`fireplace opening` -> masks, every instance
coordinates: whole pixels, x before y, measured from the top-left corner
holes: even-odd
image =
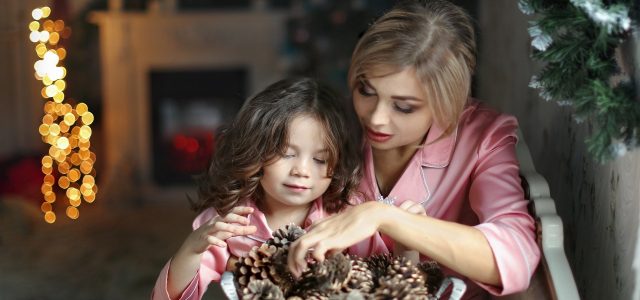
[[[247,71],[242,68],[229,69],[176,71],[154,70],[150,72],[151,98],[151,122],[152,146],[151,150],[153,180],[160,185],[185,185],[194,183],[193,176],[204,172],[208,166],[216,139],[216,132],[219,127],[233,118],[241,107],[246,97]]]

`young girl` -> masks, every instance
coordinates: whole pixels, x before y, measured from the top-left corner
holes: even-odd
[[[198,209],[202,211],[193,224],[194,230],[162,271],[153,290],[153,299],[200,299],[211,281],[219,281],[221,274],[233,265],[229,259],[245,256],[253,246],[258,246],[273,236],[272,231],[291,223],[306,228],[316,221],[347,206],[361,174],[360,159],[358,153],[359,141],[349,136],[343,104],[334,92],[310,79],[292,79],[280,81],[268,87],[247,102],[229,127],[221,135],[210,167],[200,186]],[[350,249],[350,253],[362,256],[387,251],[379,236],[373,235]]]
[[[467,291],[464,298],[486,299],[490,294],[505,295],[526,289],[539,260],[540,252],[535,241],[534,222],[528,212],[520,182],[518,164],[515,151],[517,122],[515,118],[497,112],[469,97],[472,75],[475,64],[475,41],[472,21],[463,10],[449,2],[436,1],[403,1],[375,22],[360,39],[353,53],[349,74],[354,107],[366,134],[367,145],[364,151],[364,175],[359,190],[371,201],[348,209],[317,224],[305,235],[292,244],[289,255],[289,266],[294,274],[299,274],[306,264],[305,257],[311,248],[316,259],[322,259],[327,252],[346,247],[379,230],[390,249],[396,243],[419,251],[424,259],[431,258],[447,268],[446,272],[467,279]]]

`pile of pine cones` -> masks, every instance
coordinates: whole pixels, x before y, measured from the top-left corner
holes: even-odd
[[[287,268],[287,256],[290,244],[305,233],[299,226],[289,225],[282,229],[275,231],[272,238],[259,247],[254,247],[247,256],[242,258],[237,262],[234,277],[241,299],[246,300],[262,299],[283,300],[320,299],[324,300],[387,299],[431,299],[444,278],[440,268],[435,262],[422,262],[416,265],[404,257],[394,257],[390,255],[377,255],[366,258],[352,257],[341,254],[334,255],[322,262],[311,262],[308,269],[296,280]]]

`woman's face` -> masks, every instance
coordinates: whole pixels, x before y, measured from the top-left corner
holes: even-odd
[[[427,96],[425,91],[417,77],[413,68],[407,68],[403,70],[380,77],[364,78],[357,83],[353,92],[353,101],[355,110],[364,129],[365,136],[373,148],[377,150],[401,150],[406,148],[415,150],[414,146],[421,144],[432,122],[432,114],[427,105]]]

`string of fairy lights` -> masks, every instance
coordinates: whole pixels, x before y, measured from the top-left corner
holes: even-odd
[[[90,151],[90,138],[92,134],[91,125],[94,120],[94,116],[89,110],[85,103],[77,103],[75,107],[68,103],[64,103],[66,85],[65,78],[67,71],[61,64],[67,54],[65,49],[60,42],[69,37],[71,30],[62,20],[50,20],[51,8],[46,6],[32,10],[33,21],[29,25],[30,32],[29,39],[36,44],[35,50],[39,58],[34,65],[36,79],[42,81],[44,86],[40,92],[45,101],[44,108],[44,115],[39,129],[43,142],[50,145],[48,153],[42,157],[42,171],[45,175],[41,189],[44,199],[41,208],[46,222],[53,223],[57,220],[53,205],[58,197],[68,199],[68,204],[64,213],[71,219],[76,219],[80,216],[78,208],[83,200],[89,204],[95,200],[98,189],[95,180],[95,173],[94,164],[96,160],[96,154]]]

